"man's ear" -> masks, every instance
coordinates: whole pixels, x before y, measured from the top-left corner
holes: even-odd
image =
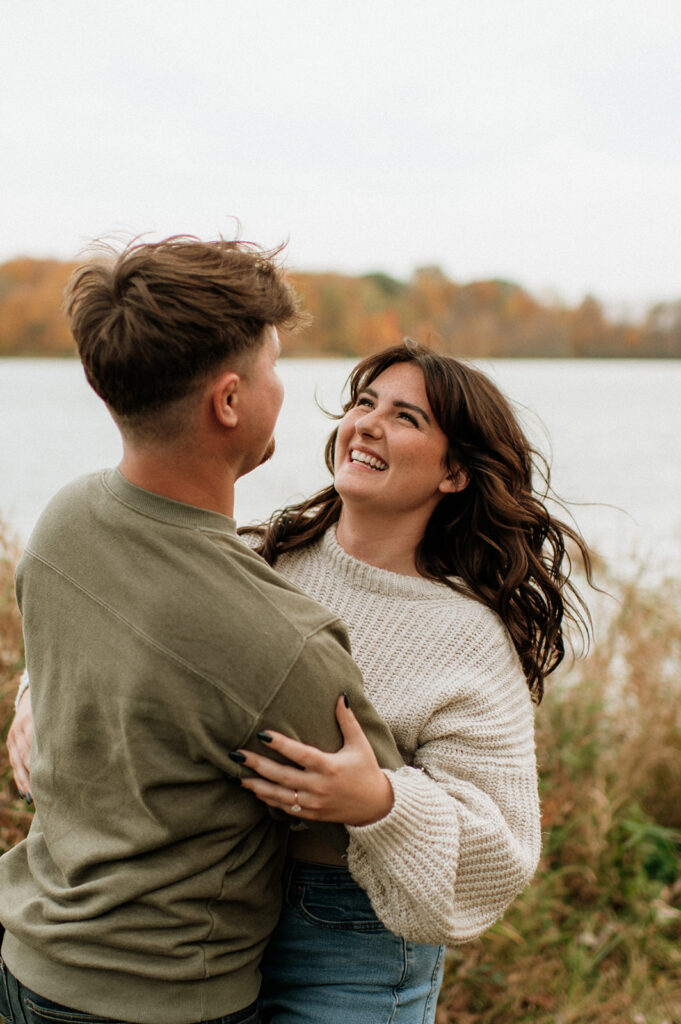
[[[439,485],[439,490],[444,493],[456,493],[465,489],[468,485],[470,478],[469,473],[461,467],[458,467],[444,478]]]
[[[213,385],[211,397],[213,411],[219,423],[230,428],[236,427],[238,420],[239,392],[240,377],[237,373],[230,371],[220,375],[215,381]]]

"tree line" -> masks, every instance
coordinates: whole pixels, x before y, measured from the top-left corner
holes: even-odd
[[[314,315],[311,327],[296,335],[282,337],[284,353],[294,355],[363,356],[398,341],[405,335],[447,351],[474,358],[533,357],[681,357],[681,301],[658,303],[635,322],[620,322],[608,316],[597,299],[589,295],[574,307],[538,300],[517,284],[499,279],[460,284],[448,279],[440,267],[419,267],[407,282],[379,272],[356,276],[333,273],[294,273],[290,275],[305,308]],[[61,306],[61,292],[75,264],[55,260],[22,258],[0,264],[0,356],[20,355],[41,356],[73,355],[75,350]]]

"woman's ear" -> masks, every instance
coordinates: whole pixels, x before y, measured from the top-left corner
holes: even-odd
[[[236,426],[238,422],[239,390],[240,377],[237,373],[230,371],[219,376],[215,381],[212,391],[212,405],[214,413],[219,423],[226,427],[232,428]]]
[[[444,493],[456,493],[465,489],[469,483],[470,477],[468,472],[460,466],[445,477],[439,486],[439,490]]]

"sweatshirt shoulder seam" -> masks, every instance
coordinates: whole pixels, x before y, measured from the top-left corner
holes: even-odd
[[[242,703],[233,693],[229,693],[214,679],[202,672],[185,659],[170,650],[143,630],[138,627],[108,603],[78,582],[49,560],[39,555],[28,546],[24,552],[59,576],[118,621],[164,657],[188,671],[195,677],[209,685],[224,698],[234,704],[253,719],[257,719],[262,712]],[[291,664],[295,663],[300,654],[299,647]],[[284,679],[290,670],[290,665],[284,674]]]

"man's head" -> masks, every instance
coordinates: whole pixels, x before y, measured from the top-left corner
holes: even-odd
[[[171,237],[159,243],[134,243],[119,254],[104,248],[95,260],[77,268],[66,289],[66,309],[88,382],[109,408],[124,435],[136,441],[169,442],[181,436],[195,406],[194,399],[210,377],[222,369],[249,365],[264,341],[266,327],[294,327],[301,318],[293,292],[275,261],[279,251],[267,252],[247,242],[218,240],[206,242],[190,237]]]

